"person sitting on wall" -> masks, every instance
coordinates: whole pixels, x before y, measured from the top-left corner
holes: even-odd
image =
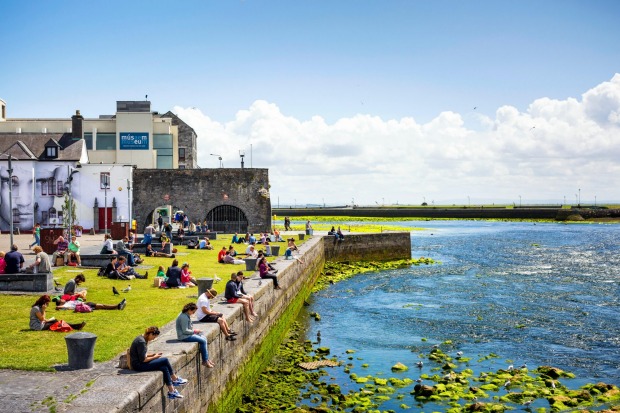
[[[189,225],[188,231],[188,235],[195,235],[197,231],[197,228],[194,222],[191,222]]]
[[[202,361],[202,365],[209,368],[214,368],[214,363],[209,360],[208,357],[207,341],[200,330],[194,329],[191,319],[191,316],[195,314],[197,310],[197,305],[194,303],[188,303],[183,308],[176,320],[176,326],[177,340],[185,342],[194,342],[198,343]]]
[[[158,337],[161,334],[157,326],[147,327],[144,334],[136,337],[132,343],[129,351],[131,368],[134,370],[143,372],[148,371],[161,371],[163,374],[164,382],[168,389],[168,399],[178,399],[184,397],[174,387],[186,384],[187,380],[175,375],[172,367],[167,358],[162,357],[162,353],[148,353],[148,343]]]
[[[132,250],[134,245],[137,243],[137,236],[133,230],[130,230],[129,233],[127,247],[130,250]]]
[[[340,226],[339,225],[337,232],[335,233],[335,237],[337,241],[342,241],[344,240],[344,236],[341,230]]]
[[[216,312],[211,309],[210,302],[209,300],[217,296],[217,291],[214,289],[208,289],[198,298],[197,305],[198,309],[196,313],[196,317],[199,322],[218,323],[223,334],[224,334],[227,341],[235,341],[237,333],[231,330],[227,322],[222,313]]]
[[[0,274],[5,274],[6,272],[6,262],[4,258],[5,257],[5,253],[4,251],[0,251]]]
[[[38,245],[33,248],[33,252],[36,254],[35,262],[26,268],[26,272],[37,273],[47,273],[51,272],[51,266],[50,259],[47,253],[42,250],[41,246]]]
[[[332,236],[336,234],[336,231],[334,226],[332,226],[330,230],[331,231],[328,231],[327,235],[332,235]]]
[[[258,264],[262,259],[262,258],[266,256],[263,252],[262,250],[258,252],[257,259],[257,267],[258,269]],[[266,263],[270,271],[272,271],[275,273],[279,272],[278,271],[272,263],[270,263],[267,261]]]
[[[230,255],[229,251],[226,250],[223,259],[223,263],[226,264],[245,264],[245,261],[240,259],[236,259]]]
[[[175,258],[175,254],[168,254],[164,252],[156,251],[153,249],[151,244],[148,244],[147,247],[145,255],[148,257],[160,257],[171,258]]]
[[[223,259],[226,254],[227,250],[226,246],[223,246],[221,250],[218,252],[218,256],[217,257],[218,263],[224,263]]]
[[[72,235],[71,238],[71,242],[69,243],[68,250],[68,259],[66,262],[67,265],[71,264],[72,260],[72,258],[75,258],[75,262],[76,260],[78,266],[81,266],[80,248],[80,244],[77,240],[77,239],[76,235]]]
[[[242,284],[243,276],[243,272],[239,270],[239,272],[231,274],[231,280],[227,282],[225,289],[225,297],[230,304],[238,303],[243,305],[245,318],[248,322],[252,323],[258,314],[254,312],[253,303],[253,297],[246,294]]]
[[[5,254],[4,259],[6,265],[5,270],[5,274],[12,274],[21,272],[25,262],[23,255],[19,252],[17,244],[13,244],[11,247],[11,251]]]
[[[104,243],[102,248],[100,252],[100,254],[112,254],[116,255],[117,253],[114,249],[113,243],[110,234],[105,234],[104,237]]]
[[[128,237],[123,237],[123,239],[119,240],[116,245],[116,250],[119,256],[125,258],[129,266],[136,266],[137,264],[134,259],[132,251],[127,248],[126,244],[129,240]],[[152,244],[148,244],[149,246]]]
[[[65,264],[68,262],[68,248],[69,244],[62,235],[52,242],[58,247],[52,256],[52,262],[55,267],[56,265],[57,257],[62,256]]]
[[[213,250],[213,246],[212,246],[208,237],[204,237],[204,239],[199,242],[198,248],[201,249]]]
[[[177,231],[177,237],[179,240],[179,244],[183,244],[184,236],[185,236],[185,232],[184,228],[180,226]]]
[[[118,273],[120,279],[127,279],[127,276],[133,276],[138,279],[148,279],[148,271],[143,275],[141,275],[135,271],[132,267],[128,265],[124,256],[120,256],[117,261],[115,265],[115,269]]]
[[[274,289],[277,290],[281,289],[279,286],[278,282],[278,278],[276,274],[274,273],[270,273],[269,270],[266,257],[263,256],[261,260],[259,262],[259,274],[262,279],[272,279],[274,284]]]
[[[173,228],[171,224],[172,223],[166,222],[164,226],[164,232],[166,236],[170,239],[172,238],[172,234]]]

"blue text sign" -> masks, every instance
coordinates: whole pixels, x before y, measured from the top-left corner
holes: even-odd
[[[120,132],[120,150],[149,150],[149,132]]]

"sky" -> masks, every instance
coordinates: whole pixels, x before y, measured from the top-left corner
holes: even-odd
[[[240,167],[239,151],[245,151],[245,166],[269,169],[272,205],[356,205],[431,204],[620,202],[620,1],[529,0],[287,1],[109,1],[105,3],[0,1],[0,38],[4,39],[0,62],[0,98],[6,102],[8,118],[68,118],[78,109],[88,119],[115,112],[116,100],[150,100],[160,114],[171,109],[198,132],[199,166],[216,169],[221,154],[224,167]]]

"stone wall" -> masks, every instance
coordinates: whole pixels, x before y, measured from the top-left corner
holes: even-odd
[[[239,208],[246,216],[249,224],[248,231],[255,232],[270,230],[271,226],[271,208],[270,199],[263,197],[258,193],[261,188],[269,189],[268,169],[248,168],[242,169],[226,168],[212,169],[172,170],[150,169],[136,169],[133,173],[134,186],[133,199],[134,218],[137,222],[138,231],[142,231],[148,220],[152,219],[152,213],[157,206],[171,204],[176,209],[181,209],[193,220],[204,219],[209,211],[218,206],[227,205]],[[170,200],[163,199],[166,194]]]
[[[200,356],[196,344],[177,342],[173,321],[164,328],[160,337],[149,346],[149,352],[163,352],[170,360],[175,370],[183,377],[189,379],[189,383],[180,390],[185,398],[172,401],[167,399],[161,373],[140,373],[123,370],[117,375],[103,374],[91,385],[89,390],[72,401],[70,411],[107,412],[216,412],[227,413],[235,411],[244,393],[251,392],[256,379],[260,373],[269,363],[286,331],[295,319],[322,269],[327,255],[336,260],[344,260],[356,257],[383,257],[387,248],[391,250],[397,245],[400,252],[391,254],[390,258],[398,259],[411,258],[410,233],[386,233],[350,236],[337,246],[332,246],[332,237],[313,237],[299,247],[305,263],[277,258],[276,264],[282,290],[275,291],[270,280],[261,281],[256,274],[244,284],[246,291],[255,296],[255,307],[260,317],[251,325],[244,321],[240,305],[223,304],[216,297],[214,309],[223,313],[233,329],[238,332],[237,341],[231,342],[225,341],[216,324],[195,323],[194,327],[203,330],[208,340],[209,357],[217,363],[215,369],[208,369],[200,366]]]

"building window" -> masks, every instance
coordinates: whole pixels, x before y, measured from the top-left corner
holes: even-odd
[[[64,190],[64,186],[62,181],[57,181],[57,196],[62,196]]]
[[[54,146],[48,146],[50,147],[46,147],[46,157],[49,158],[57,158],[58,154],[57,153],[58,148]]]
[[[185,162],[186,154],[186,148],[179,148],[178,153],[178,161],[181,162]]]
[[[41,194],[43,196],[47,196],[48,182],[47,180],[44,180],[40,182]]]
[[[84,133],[84,139],[86,143],[86,146],[87,150],[92,150],[93,148],[93,138],[92,133]]]
[[[104,133],[98,133],[96,136],[96,146],[97,150],[117,150],[116,139],[116,134]]]
[[[51,178],[47,181],[48,185],[48,194],[49,196],[53,196],[56,195],[56,189],[55,180],[52,178]]]
[[[178,169],[186,169],[186,166],[184,165],[179,165]]]
[[[154,134],[153,139],[153,147],[157,152],[157,169],[173,169],[173,135],[169,134]]]
[[[48,211],[42,211],[41,214],[41,223],[43,226],[47,226],[49,224],[48,217]]]
[[[109,189],[110,187],[110,173],[108,172],[103,172],[101,173],[100,174],[100,189]]]
[[[20,212],[18,208],[13,208],[13,224],[20,224]]]

